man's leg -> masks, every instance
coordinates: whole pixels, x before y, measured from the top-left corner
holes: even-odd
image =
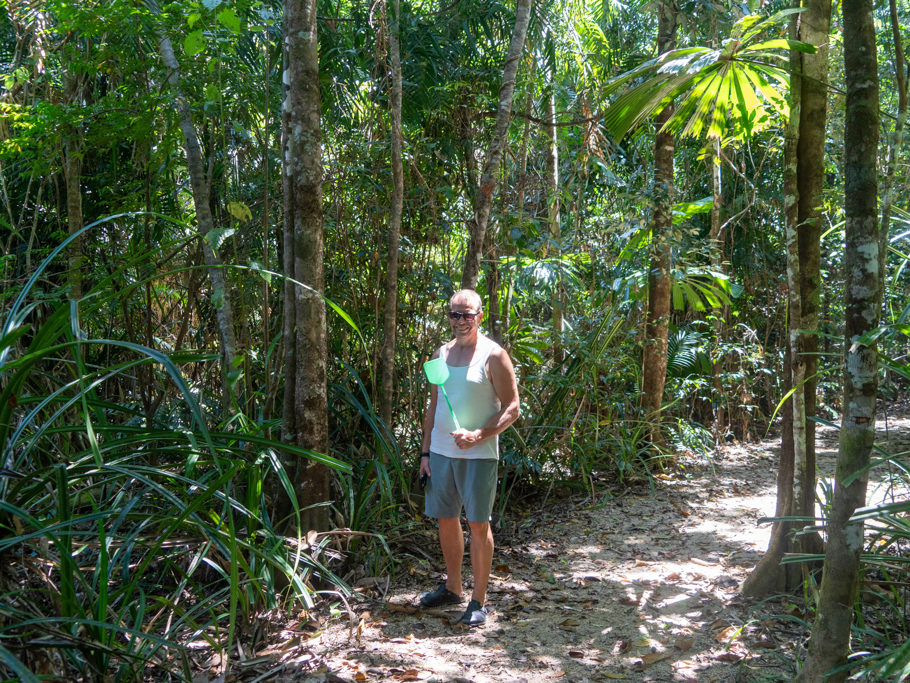
[[[447,576],[446,587],[453,593],[460,596],[462,591],[462,562],[464,551],[464,536],[459,518],[439,518],[438,522],[440,543],[446,567]],[[473,539],[472,541],[472,559],[473,557]]]
[[[470,551],[474,583],[472,599],[479,601],[480,605],[484,605],[488,581],[491,569],[494,547],[494,540],[489,522],[469,522],[471,534]]]

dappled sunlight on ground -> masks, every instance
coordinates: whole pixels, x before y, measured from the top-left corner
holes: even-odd
[[[791,680],[806,634],[790,601],[752,602],[739,596],[739,588],[767,547],[771,525],[757,522],[775,514],[776,443],[751,446],[731,445],[709,465],[702,461],[662,476],[656,491],[624,492],[595,507],[584,497],[550,501],[548,507],[507,516],[495,532],[497,546],[487,603],[490,614],[486,628],[471,630],[456,623],[465,605],[433,610],[416,609],[418,595],[438,584],[441,573],[432,525],[427,522],[421,537],[426,555],[416,553],[392,582],[364,580],[357,628],[341,621],[328,624],[302,645],[311,658],[306,680],[349,681],[377,680],[475,682],[627,680],[701,683],[756,680],[764,677]],[[836,431],[819,429],[819,465],[823,477],[831,472],[836,454]],[[278,680],[295,680],[307,666],[299,661],[293,672],[275,664]]]
[[[770,637],[760,620],[750,621],[749,605],[738,596],[738,587],[767,544],[768,528],[755,526],[758,519],[773,512],[774,492],[770,474],[772,459],[763,451],[737,450],[737,455],[723,458],[713,471],[691,469],[677,477],[668,477],[654,493],[625,494],[596,509],[583,499],[563,500],[540,512],[531,512],[497,533],[497,549],[488,602],[491,613],[486,628],[472,631],[453,624],[462,609],[414,610],[418,594],[434,585],[439,575],[429,566],[414,566],[410,582],[391,592],[388,603],[371,607],[360,645],[346,640],[342,631],[324,633],[326,651],[338,649],[331,662],[357,662],[357,674],[350,680],[369,680],[383,675],[405,680],[470,681],[630,680],[729,681],[754,667],[772,671],[780,664],[776,656],[764,661],[768,650],[786,645]]]

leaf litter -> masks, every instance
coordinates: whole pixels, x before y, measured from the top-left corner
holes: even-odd
[[[675,681],[707,683],[791,678],[807,632],[786,613],[795,607],[787,600],[750,601],[739,595],[739,587],[767,548],[770,529],[756,522],[773,514],[775,505],[776,443],[727,446],[710,466],[694,465],[663,479],[655,491],[626,492],[597,507],[581,496],[552,500],[546,507],[515,514],[494,525],[496,547],[486,606],[490,612],[485,628],[471,629],[455,624],[465,604],[430,610],[417,608],[417,598],[442,578],[442,563],[433,532],[425,534],[426,546],[394,577],[365,577],[355,582],[362,604],[350,604],[358,615],[356,628],[341,618],[320,626],[310,639],[288,651],[279,641],[288,633],[276,627],[264,652],[272,655],[269,661],[243,671],[235,680],[318,681],[548,681]],[[466,547],[465,588],[470,591],[471,581]],[[820,430],[820,456],[823,437],[837,438]]]

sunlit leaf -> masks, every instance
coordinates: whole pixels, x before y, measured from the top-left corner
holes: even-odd
[[[232,201],[227,203],[227,206],[229,213],[236,218],[244,222],[248,222],[252,220],[252,213],[249,207],[245,203],[237,201]]]
[[[183,45],[185,54],[191,57],[201,52],[205,49],[206,43],[205,39],[203,35],[203,31],[200,29],[189,33],[184,40]]]
[[[234,9],[230,7],[226,7],[226,8],[217,13],[216,17],[220,23],[236,34],[241,32],[242,28],[242,22],[240,18],[236,13]]]

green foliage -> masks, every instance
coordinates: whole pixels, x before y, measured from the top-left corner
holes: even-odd
[[[342,575],[393,571],[421,517],[413,473],[427,388],[418,367],[449,334],[443,303],[457,285],[515,8],[505,2],[402,3],[405,191],[399,274],[395,404],[390,425],[377,416],[389,201],[388,18],[384,3],[318,3],[325,186],[324,235],[329,357],[330,454],[291,451],[276,444],[283,384],[281,192],[282,43],[280,2],[209,0],[161,3],[160,17],[138,2],[9,2],[0,15],[0,300],[0,446],[2,450],[0,533],[7,593],[1,601],[0,668],[25,680],[32,645],[53,642],[64,654],[67,676],[133,675],[143,657],[181,677],[184,644],[202,639],[225,649],[263,609],[295,599],[309,606]],[[707,458],[716,438],[764,434],[779,401],[786,314],[782,172],[787,50],[809,48],[782,39],[788,10],[763,19],[735,7],[685,4],[679,51],[654,55],[655,14],[641,3],[562,1],[535,4],[494,204],[480,289],[518,370],[524,417],[502,436],[501,512],[518,496],[569,483],[599,500],[602,489],[656,482],[649,441],[653,417],[638,410],[653,199],[653,130],[644,122],[671,101],[678,107],[667,129],[677,132],[673,251],[671,333],[662,427],[669,447]],[[196,232],[179,126],[154,39],[160,28],[175,45],[184,94],[202,146],[215,229],[207,238],[225,267],[239,336],[237,361],[227,377],[234,404],[223,414],[216,325]],[[293,491],[291,463],[306,458],[333,466],[332,535],[286,540],[270,508],[275,491]],[[889,258],[889,328],[878,335],[888,398],[905,395],[907,301],[906,198],[898,195]],[[841,243],[835,229],[826,241],[821,295],[824,410],[838,412]],[[80,269],[87,295],[74,306],[65,300],[71,269],[62,252],[38,268],[69,232],[63,160],[68,143],[81,154],[82,222],[110,218],[84,234]],[[837,226],[842,208],[839,37],[833,37],[826,221]],[[559,187],[548,187],[546,102],[556,99]],[[880,511],[888,518],[877,547],[887,559],[904,542],[900,511]],[[722,141],[716,160],[696,138],[707,135]],[[710,171],[721,171],[720,205],[714,206]],[[882,46],[882,73],[892,79],[891,46]],[[904,626],[889,620],[895,652]],[[549,208],[559,201],[560,225],[549,225]],[[54,585],[41,581],[38,566],[49,568]]]
[[[312,608],[321,588],[348,589],[323,562],[327,538],[288,539],[274,527],[265,493],[274,478],[293,496],[293,488],[276,453],[281,450],[328,464],[343,475],[352,469],[334,458],[289,448],[260,435],[255,425],[229,433],[217,429],[171,355],[121,340],[88,338],[80,327],[81,317],[98,315],[109,293],[97,290],[78,303],[34,298],[34,287],[67,243],[62,243],[38,267],[7,310],[0,338],[0,451],[5,467],[0,478],[0,553],[5,559],[4,594],[0,602],[4,646],[0,666],[11,674],[32,668],[35,642],[61,653],[59,675],[63,678],[113,676],[131,680],[152,666],[188,679],[191,674],[185,643],[200,636],[215,649],[230,653],[233,640],[256,613],[290,599]],[[170,418],[145,420],[135,400],[113,400],[110,392],[131,375],[154,366],[162,367],[177,391]],[[283,595],[275,588],[279,575],[288,587]],[[47,316],[37,312],[50,304],[56,305]],[[107,356],[107,365],[94,361]]]

